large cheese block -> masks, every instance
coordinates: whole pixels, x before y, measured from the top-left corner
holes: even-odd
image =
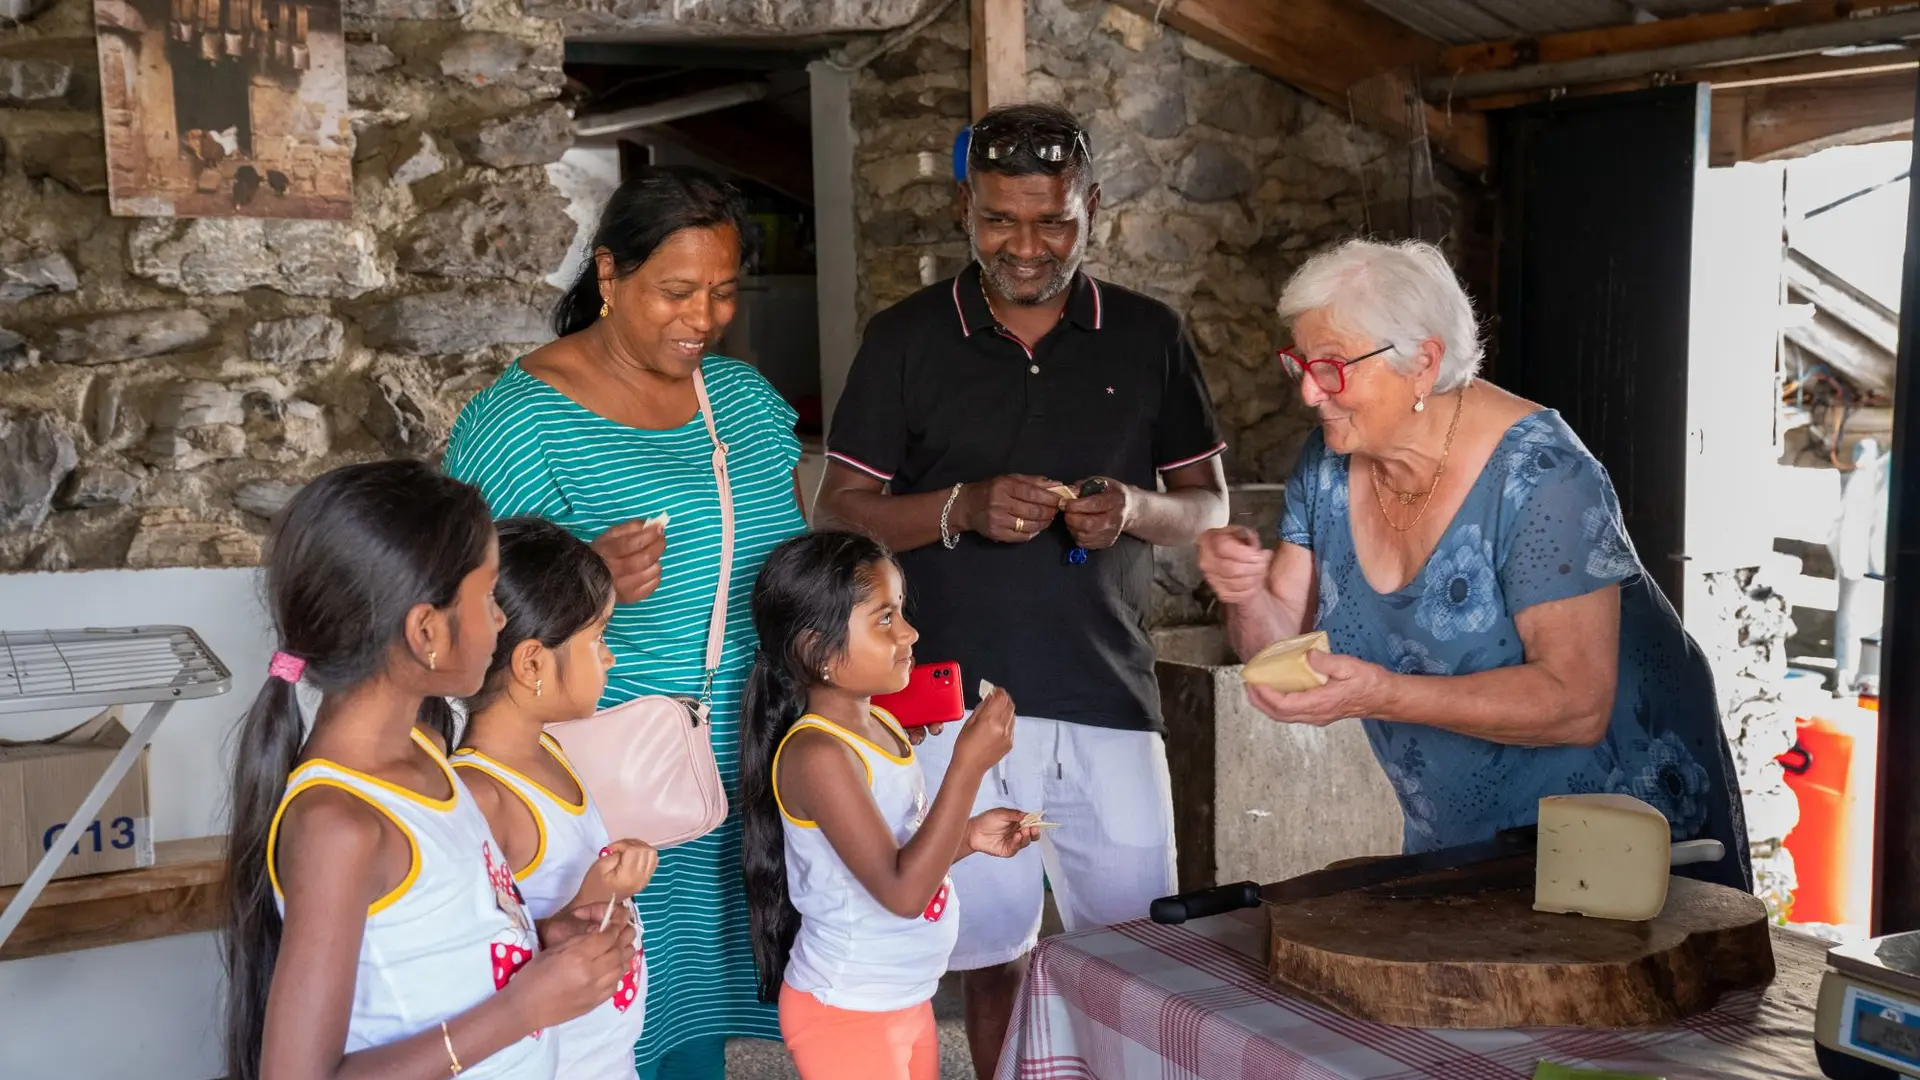
[[[1540,800],[1534,909],[1542,912],[1573,913],[1616,920],[1643,921],[1659,915],[1665,903],[1670,871],[1670,827],[1662,812],[1645,802],[1625,794],[1582,794],[1545,797]]]
[[[1315,631],[1272,643],[1246,662],[1242,670],[1242,678],[1246,683],[1264,686],[1284,692],[1296,692],[1315,688],[1326,684],[1328,677],[1309,666],[1307,657],[1310,652],[1330,653],[1329,637],[1325,631]]]

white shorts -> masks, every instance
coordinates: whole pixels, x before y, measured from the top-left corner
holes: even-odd
[[[968,970],[1005,964],[1026,954],[1036,945],[1043,911],[1045,883],[1050,885],[1066,932],[1146,917],[1151,900],[1177,892],[1171,792],[1163,738],[1156,733],[1108,729],[1022,716],[1016,720],[1013,751],[982,781],[972,812],[1001,807],[1043,811],[1059,828],[1043,830],[1039,841],[1010,860],[975,854],[954,865],[951,872],[960,908],[959,937],[948,969]],[[957,726],[916,747],[930,790],[937,790],[949,767]]]

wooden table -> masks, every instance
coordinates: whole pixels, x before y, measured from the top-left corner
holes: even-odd
[[[1727,995],[1715,1009],[1670,1028],[1626,1031],[1575,1029],[1421,1030],[1356,1022],[1280,993],[1265,978],[1265,914],[1252,910],[1170,927],[1142,921],[1050,939],[1039,946],[1011,1025],[997,1080],[1127,1080],[1141,1076],[1174,1080],[1529,1080],[1539,1060],[1684,1080],[1803,1080],[1820,1076],[1813,1053],[1814,1012],[1826,945],[1777,929],[1772,936],[1778,974],[1765,990]]]

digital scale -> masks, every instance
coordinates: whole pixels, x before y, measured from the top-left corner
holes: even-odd
[[[1824,1075],[1832,1080],[1891,1080],[1920,1077],[1920,930],[1835,947],[1828,954],[1829,969],[1821,979],[1815,1028],[1816,1056]]]

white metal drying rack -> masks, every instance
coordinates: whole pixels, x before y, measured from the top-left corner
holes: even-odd
[[[0,916],[0,945],[4,943],[49,882],[65,855],[146,746],[175,702],[221,695],[231,690],[231,673],[193,630],[183,626],[147,626],[126,628],[0,632],[0,715],[148,703],[143,719],[84,799]]]

